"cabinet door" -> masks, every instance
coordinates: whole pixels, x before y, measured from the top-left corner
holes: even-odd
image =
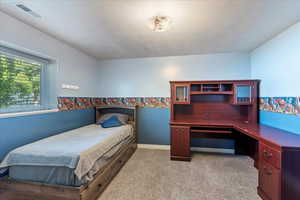
[[[190,136],[189,127],[181,126],[172,126],[171,129],[171,156],[181,158],[179,157],[189,159],[190,157]]]
[[[280,191],[281,193],[280,186],[280,170],[277,169],[273,166],[265,161],[260,161],[259,174],[259,187],[265,194],[271,200],[280,200]]]
[[[249,82],[249,84],[235,84],[234,87],[234,99],[233,104],[242,105],[247,105],[252,104],[252,86]]]
[[[189,104],[190,102],[190,88],[189,84],[174,84],[172,94],[172,99],[174,104]]]

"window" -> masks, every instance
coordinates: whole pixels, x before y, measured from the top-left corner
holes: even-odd
[[[49,92],[47,80],[49,80],[48,75],[44,73],[49,71],[47,68],[50,62],[46,60],[14,50],[0,47],[0,113],[27,111],[40,110],[45,109],[49,109]]]

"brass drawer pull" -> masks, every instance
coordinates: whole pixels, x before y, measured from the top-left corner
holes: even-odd
[[[264,157],[266,158],[270,158],[274,155],[266,150],[264,150]]]
[[[263,169],[265,173],[265,174],[270,175],[274,174],[273,173],[272,170],[268,169],[265,167]]]
[[[266,173],[268,175],[272,175],[272,170],[267,170]]]

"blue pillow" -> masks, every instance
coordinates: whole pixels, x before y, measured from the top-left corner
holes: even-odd
[[[114,115],[115,116],[110,117],[109,119],[105,120],[101,123],[99,124],[104,128],[108,128],[122,126],[123,124],[118,118],[118,117]]]
[[[7,168],[3,168],[1,169],[0,170],[0,178],[1,178],[9,174],[9,169]]]

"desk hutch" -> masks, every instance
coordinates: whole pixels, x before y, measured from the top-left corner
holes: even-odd
[[[171,160],[191,161],[190,142],[191,138],[230,138],[235,140],[235,154],[247,155],[254,159],[254,165],[259,171],[259,177],[258,193],[263,200],[300,200],[300,135],[295,134],[267,126],[258,124],[258,106],[259,80],[229,80],[215,81],[171,81],[171,115],[170,119],[171,141]]]

